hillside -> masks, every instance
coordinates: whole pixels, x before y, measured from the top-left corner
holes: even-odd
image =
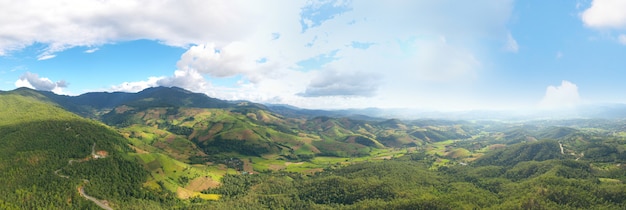
[[[476,122],[424,119],[411,121],[310,115],[300,112],[286,117],[263,105],[243,101],[227,102],[177,88],[152,88],[136,93],[90,93],[79,96],[63,96],[22,88],[0,94],[0,183],[0,209],[89,209],[110,207],[117,209],[431,209],[621,209],[625,207],[626,123],[618,120],[584,120],[512,122],[480,121]]]
[[[95,204],[81,197],[77,190],[78,186],[84,187],[84,192],[100,199],[107,199],[112,207],[124,207],[130,201],[142,198],[151,193],[141,189],[141,184],[146,177],[145,171],[137,164],[125,159],[124,153],[129,150],[123,138],[118,133],[96,121],[87,120],[64,110],[49,102],[41,101],[44,97],[35,93],[19,91],[0,93],[0,178],[0,209],[24,209],[49,208],[72,209],[97,208]],[[92,148],[107,154],[106,158],[90,160]],[[83,179],[88,179],[89,183],[83,183]]]
[[[38,92],[46,97],[51,101],[57,103],[65,109],[86,117],[95,118],[104,110],[108,110],[123,105],[130,105],[143,108],[156,107],[181,107],[220,108],[225,108],[233,105],[225,101],[209,97],[204,94],[195,93],[176,87],[155,87],[146,89],[137,93],[115,92],[93,92],[87,93],[77,96],[58,95],[51,92],[43,91],[36,91],[24,88],[19,90],[23,92]]]

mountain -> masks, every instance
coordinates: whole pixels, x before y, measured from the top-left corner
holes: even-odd
[[[291,115],[287,111],[299,108],[285,106],[283,111],[276,111],[275,107],[244,101],[225,101],[177,88],[149,88],[138,93],[89,93],[78,96],[64,96],[22,88],[0,93],[0,205],[0,209],[90,209],[111,207],[117,209],[623,209],[626,205],[626,169],[626,122],[622,120],[581,119],[520,121],[511,122],[420,119],[415,120],[354,117],[354,112],[328,112],[329,116],[317,116],[302,110]]]
[[[15,91],[33,95],[43,95],[42,100],[50,101],[78,114],[100,120],[106,124],[120,128],[124,132],[133,133],[129,131],[138,127],[155,127],[154,132],[166,132],[186,140],[186,145],[193,145],[204,154],[220,154],[232,152],[242,155],[262,156],[276,154],[288,159],[296,159],[313,155],[345,156],[346,157],[367,155],[370,148],[400,147],[407,145],[420,145],[426,142],[439,141],[455,138],[466,138],[465,134],[455,134],[456,130],[445,129],[455,123],[451,122],[443,123],[438,128],[405,124],[399,121],[389,122],[378,118],[356,115],[354,110],[336,111],[306,110],[288,106],[267,106],[245,101],[224,101],[175,87],[156,87],[146,89],[137,93],[105,92],[88,93],[77,96],[62,96],[49,92],[41,92],[22,88]],[[198,160],[217,160],[213,155],[184,155],[183,161]],[[169,143],[158,143],[163,149]]]
[[[209,97],[207,95],[199,93],[194,93],[178,87],[151,87],[143,90],[137,93],[113,92],[92,92],[83,94],[76,96],[59,95],[46,91],[36,91],[47,97],[51,101],[56,103],[68,110],[87,117],[94,118],[98,116],[98,112],[111,109],[123,105],[131,105],[138,108],[159,107],[180,107],[219,108],[225,108],[234,105],[226,101]],[[26,89],[21,89],[21,91],[26,92]]]
[[[96,121],[86,119],[65,110],[48,100],[44,95],[25,89],[20,89],[13,91],[0,93],[0,178],[0,209],[36,209],[40,208],[59,209],[92,209],[97,208],[96,204],[81,197],[83,193],[101,199],[109,200],[110,206],[118,208],[126,208],[128,201],[142,199],[144,195],[155,195],[141,186],[147,177],[147,172],[138,164],[129,160],[125,153],[130,150],[125,139],[114,130]],[[95,153],[101,155],[96,158]]]

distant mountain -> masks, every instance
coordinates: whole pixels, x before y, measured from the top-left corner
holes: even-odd
[[[427,123],[435,122],[440,123],[444,120],[449,120],[453,123],[460,120],[496,120],[519,121],[555,119],[626,119],[626,104],[599,104],[583,105],[573,108],[561,110],[539,110],[522,112],[512,111],[494,111],[486,110],[452,111],[448,112],[416,109],[400,108],[383,109],[376,108],[328,110],[314,109],[305,109],[285,104],[262,104],[246,101],[229,101],[213,98],[201,93],[196,93],[177,87],[151,87],[137,93],[115,92],[91,92],[76,96],[58,95],[48,91],[37,91],[26,88],[19,88],[10,92],[16,92],[27,95],[36,92],[44,96],[41,100],[47,100],[58,104],[64,108],[77,114],[91,118],[96,118],[104,112],[122,105],[131,105],[135,107],[185,107],[208,108],[228,108],[235,107],[265,109],[288,118],[312,118],[322,116],[341,118],[345,117],[358,120],[381,121],[394,118],[409,121],[416,120],[423,121],[429,119],[435,119]]]
[[[80,115],[92,118],[97,117],[98,113],[107,110],[123,105],[131,105],[138,108],[161,107],[187,107],[210,108],[224,108],[233,106],[233,104],[223,100],[213,98],[201,93],[196,93],[177,87],[155,87],[148,88],[137,93],[115,92],[91,92],[76,96],[58,95],[48,91],[37,91],[26,88],[22,88],[14,90],[23,94],[32,94],[37,92],[48,98],[48,100],[58,104],[64,108]]]
[[[387,118],[381,117],[381,113],[382,109],[373,108],[363,109],[355,109],[333,110],[307,109],[299,108],[294,106],[282,104],[266,104],[267,108],[272,111],[287,117],[303,118],[313,118],[322,116],[340,118],[344,117],[357,120],[378,121],[383,121]],[[372,110],[377,110],[373,113]]]

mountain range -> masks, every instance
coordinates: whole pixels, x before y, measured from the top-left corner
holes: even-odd
[[[88,93],[77,96],[68,96],[24,88],[0,92],[0,178],[0,209],[33,209],[45,207],[55,209],[98,208],[133,209],[188,208],[249,208],[253,206],[265,208],[304,208],[308,209],[363,208],[382,202],[379,207],[418,208],[476,208],[490,206],[497,208],[514,205],[547,206],[571,205],[577,208],[605,205],[614,208],[626,206],[619,189],[593,190],[587,186],[599,185],[596,189],[604,189],[603,182],[623,187],[626,176],[620,163],[626,161],[626,124],[620,116],[623,106],[594,107],[586,119],[577,115],[572,119],[538,117],[533,120],[491,121],[484,118],[464,118],[474,115],[494,116],[486,112],[477,112],[459,117],[443,119],[401,119],[384,117],[401,111],[380,109],[340,110],[309,110],[286,105],[261,104],[245,101],[225,101],[175,87],[154,87],[137,93],[107,92]],[[578,193],[593,191],[595,198],[610,199],[603,202],[589,201],[583,205],[564,200],[557,189],[543,190],[544,186],[572,187],[563,179],[580,181],[586,184],[568,190]],[[465,189],[480,194],[482,199],[504,196],[511,199],[485,201],[477,204],[474,199],[457,200],[462,204],[451,203]],[[519,197],[518,181],[542,190],[523,192],[533,198]],[[413,185],[420,187],[420,193],[414,192]]]

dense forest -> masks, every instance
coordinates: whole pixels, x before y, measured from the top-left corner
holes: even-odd
[[[83,185],[84,180],[90,180],[84,187],[88,194],[120,204],[134,199],[151,200],[159,200],[161,195],[154,195],[140,187],[147,177],[145,170],[138,164],[123,156],[130,150],[120,134],[98,122],[84,119],[47,103],[27,97],[2,94],[0,98],[0,157],[0,192],[0,209],[71,209],[98,208],[94,204],[80,197],[76,187]],[[108,151],[109,158],[88,161],[93,144],[98,146],[94,149]],[[72,160],[77,160],[72,165]]]
[[[622,209],[626,208],[626,173],[623,168],[608,170],[603,170],[590,166],[590,162],[559,158],[540,161],[521,161],[511,165],[498,166],[494,165],[458,165],[431,170],[429,168],[432,158],[417,154],[389,161],[362,163],[325,171],[313,176],[304,176],[300,174],[279,172],[246,176],[232,175],[224,177],[222,187],[210,191],[225,195],[224,199],[218,202],[193,205],[198,209],[215,207],[237,209],[406,209]]]

